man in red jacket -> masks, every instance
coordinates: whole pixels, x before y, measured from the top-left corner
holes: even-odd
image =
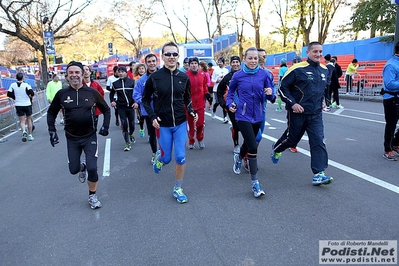
[[[98,91],[104,99],[104,91],[100,84],[95,81],[92,79],[91,78],[91,71],[89,67],[88,66],[84,66],[83,81],[83,85],[94,89]],[[101,113],[101,112],[97,106],[96,108],[96,116],[95,125],[97,128],[98,117]]]
[[[198,119],[196,123],[194,123],[194,119],[191,115],[187,114],[188,126],[188,130],[189,142],[188,149],[194,149],[195,139],[195,131],[198,142],[199,149],[203,149],[205,146],[203,139],[204,137],[205,114],[206,95],[209,94],[207,84],[207,79],[205,74],[199,67],[199,61],[197,57],[190,57],[189,60],[189,68],[186,73],[190,77],[191,90],[191,94],[193,110],[197,113]]]

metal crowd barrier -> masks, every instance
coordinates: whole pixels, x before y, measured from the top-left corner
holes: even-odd
[[[381,88],[383,87],[383,81],[382,74],[378,73],[367,73],[363,77],[359,74],[355,74],[352,81],[353,85],[351,90],[349,91],[346,90],[346,81],[340,80],[340,84],[341,86],[339,90],[339,94],[344,94],[355,95],[359,97],[358,101],[364,101],[365,97],[375,97],[380,95]]]
[[[361,88],[359,92],[359,101],[364,101],[365,97],[370,97],[379,96],[380,92],[383,87],[383,78],[382,74],[374,73],[369,73],[371,74],[366,74],[362,80],[361,79],[360,88]]]
[[[4,137],[13,131],[19,130],[19,120],[16,114],[15,105],[15,101],[11,99],[4,99],[0,101],[0,138]],[[40,116],[46,112],[49,105],[45,93],[45,89],[40,91],[36,91],[32,103],[32,117],[35,118]]]

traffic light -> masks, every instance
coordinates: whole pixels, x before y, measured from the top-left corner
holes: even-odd
[[[108,43],[109,55],[113,55],[113,43]]]

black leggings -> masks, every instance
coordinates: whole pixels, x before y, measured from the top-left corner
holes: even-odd
[[[93,182],[98,182],[97,163],[97,156],[98,151],[97,144],[97,136],[95,133],[87,137],[70,137],[66,136],[67,144],[68,164],[70,173],[74,175],[81,171],[81,162],[80,158],[83,150],[85,154],[85,159],[86,167],[88,174],[88,181]]]
[[[127,107],[122,107],[118,106],[119,115],[122,125],[122,129],[123,133],[127,133],[129,129],[129,135],[131,135],[134,133],[135,127],[135,111],[133,108]],[[125,141],[128,142],[128,140]]]
[[[149,137],[149,142],[151,147],[152,153],[156,153],[157,149],[157,141],[156,136],[155,129],[152,125],[152,121],[150,120],[149,116],[141,116],[146,122],[148,135]]]
[[[251,124],[253,123],[241,121],[237,121],[237,124],[240,131],[243,137],[244,141],[240,150],[240,158],[244,158],[247,153],[252,154],[256,156],[257,152],[257,148],[256,135],[258,134],[261,123],[262,122]]]
[[[237,123],[237,121],[235,119],[235,113],[228,111],[228,115],[232,124],[232,137],[234,145],[235,146],[239,145],[239,129]]]

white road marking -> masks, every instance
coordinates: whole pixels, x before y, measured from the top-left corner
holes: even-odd
[[[399,187],[384,181],[372,176],[352,168],[329,159],[328,161],[328,165],[339,169],[357,177],[374,184],[391,191],[396,193],[399,194]],[[310,157],[310,152],[307,150],[297,147],[298,151],[299,152],[309,157]],[[262,137],[269,140],[276,143],[277,139],[276,138],[263,134],[262,133]]]
[[[110,174],[110,154],[111,142],[111,138],[107,138],[106,141],[104,155],[103,173],[103,177],[111,175]]]
[[[364,180],[393,192],[399,194],[399,187],[382,180],[352,168],[329,159],[327,163],[331,166],[339,169],[357,177]],[[340,114],[335,114],[338,116],[356,119],[366,121],[380,123],[386,123],[383,121],[379,121],[370,119],[366,119],[357,117],[344,115]],[[309,157],[310,157],[310,151],[297,147],[298,151],[299,152]],[[262,134],[262,137],[269,140],[273,142],[277,142],[277,139],[271,136],[265,135],[267,134]],[[286,121],[275,119],[270,120],[275,121],[281,123],[286,123]],[[366,112],[362,111],[358,111],[364,113],[377,114],[375,113]],[[308,137],[304,135],[302,139],[308,139]],[[216,117],[216,119],[222,121],[222,118]],[[211,115],[207,113],[208,117]],[[333,115],[335,113],[329,113]]]

